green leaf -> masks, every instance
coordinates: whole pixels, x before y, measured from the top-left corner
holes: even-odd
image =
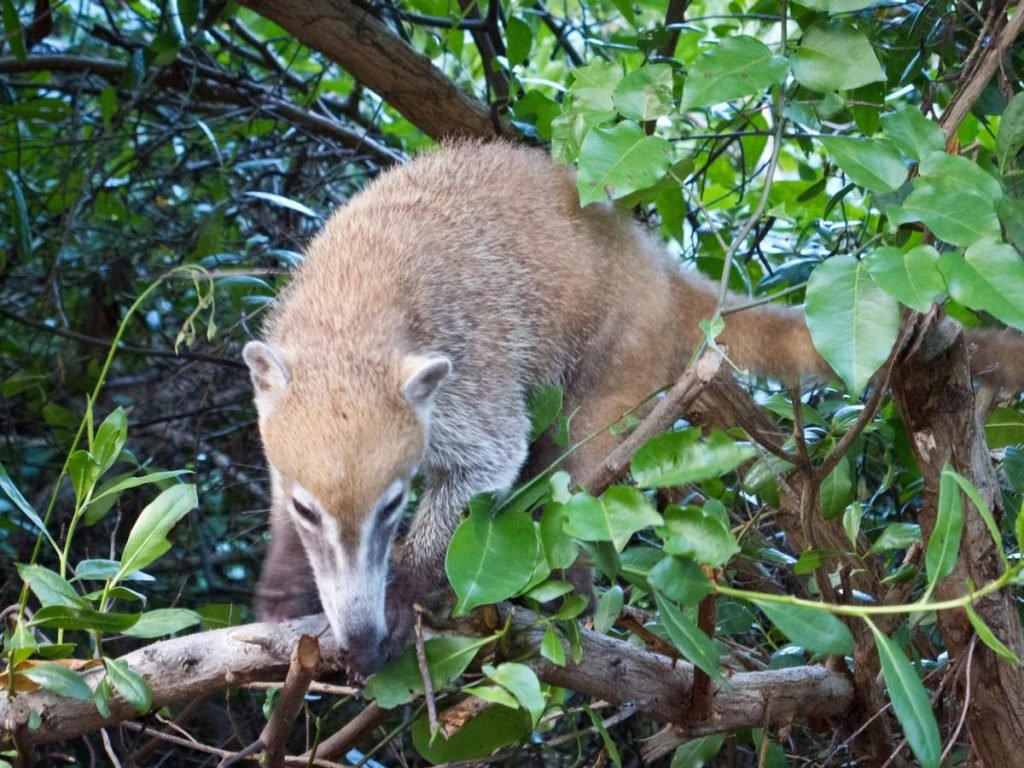
[[[195,486],[190,484],[179,484],[166,489],[152,502],[143,509],[130,532],[122,554],[121,569],[116,579],[145,567],[165,553],[171,547],[166,537],[176,523],[198,504]]]
[[[73,586],[57,573],[40,565],[18,564],[17,569],[20,577],[29,587],[39,600],[42,606],[58,605],[76,608],[89,608],[88,604],[75,590]]]
[[[1016,666],[1020,666],[1020,661],[1016,654],[1006,646],[976,612],[969,602],[965,607],[966,612],[971,623],[979,637],[996,654]]]
[[[2,463],[0,463],[0,489],[10,500],[48,540],[55,552],[60,553],[61,549],[48,531],[42,519],[21,493],[10,477]]]
[[[836,655],[851,655],[854,651],[854,642],[850,630],[839,618],[825,611],[813,609],[805,606],[783,604],[754,600],[754,604],[763,611],[770,621],[792,641],[814,653]]]
[[[23,28],[20,23],[17,10],[12,0],[3,0],[3,19],[5,35],[14,56],[19,63],[24,63],[26,59],[26,51]]]
[[[673,109],[673,81],[672,68],[667,64],[654,64],[644,66],[622,78],[613,92],[613,102],[616,109],[622,116],[633,120],[649,121],[667,114]]]
[[[848,457],[843,457],[832,471],[825,478],[820,487],[820,501],[823,520],[832,520],[840,517],[853,498],[854,487],[853,468],[852,463]]]
[[[974,193],[951,178],[930,177],[914,179],[914,188],[899,210],[892,212],[894,223],[900,224],[912,221],[922,221],[942,240],[954,245],[966,247],[984,238],[998,238],[1000,234],[999,221],[992,201]]]
[[[42,608],[34,614],[33,619],[29,622],[30,626],[52,627],[68,630],[95,630],[105,632],[124,632],[138,621],[140,614],[121,614],[108,611],[102,612],[91,609],[65,605],[51,605]]]
[[[127,432],[127,418],[123,408],[118,407],[108,415],[97,430],[93,441],[91,453],[99,467],[98,475],[102,476],[116,461],[126,440]]]
[[[927,692],[917,674],[901,650],[872,623],[868,620],[868,625],[874,635],[881,663],[883,675],[888,689],[894,712],[902,727],[909,746],[923,768],[937,768],[940,764],[941,742],[939,731]]]
[[[670,768],[700,768],[711,763],[720,751],[725,739],[725,734],[720,733],[686,741],[677,748],[671,761]]]
[[[921,245],[911,249],[905,255],[900,249],[893,247],[883,247],[870,252],[864,260],[872,280],[887,293],[918,312],[928,313],[934,300],[946,290],[945,280],[939,267],[939,252],[931,245]]]
[[[919,161],[931,153],[945,151],[945,136],[941,127],[935,122],[929,119],[915,106],[907,106],[899,111],[882,115],[881,120],[884,133],[906,157]]]
[[[820,92],[851,89],[885,79],[876,56],[866,35],[845,22],[832,20],[816,23],[804,33],[800,46],[794,55],[792,65],[795,78],[804,87]]]
[[[123,633],[133,637],[150,639],[175,633],[200,623],[202,617],[192,610],[170,608],[166,609],[158,609],[143,613],[137,622]]]
[[[718,45],[699,56],[691,68],[685,83],[680,110],[712,105],[746,96],[762,93],[766,88],[783,82],[788,72],[789,64],[785,57],[773,56],[769,48],[753,37],[738,35],[724,38]]]
[[[935,527],[927,543],[925,562],[928,579],[926,594],[930,594],[938,581],[948,575],[954,568],[959,550],[963,526],[963,507],[959,489],[950,467],[946,463],[941,474],[937,513]]]
[[[950,294],[955,300],[972,309],[986,311],[1005,323],[1020,330],[1024,330],[1024,262],[1012,246],[986,238],[969,247],[963,259],[954,253],[943,254],[939,264],[946,278]]]
[[[494,515],[492,504],[478,497],[470,502],[470,513],[457,529],[450,543],[446,560],[446,573],[459,599],[453,615],[463,615],[478,606],[498,602],[514,595],[531,580],[539,551],[539,541],[530,515],[525,512],[506,512]]]
[[[704,507],[688,506],[684,507],[672,506],[665,511],[664,519],[665,525],[656,531],[664,540],[664,551],[669,554],[692,558],[699,563],[714,566],[721,566],[730,560],[732,556],[739,552],[740,548],[726,521],[712,510],[714,500],[707,500]]]
[[[490,685],[478,684],[463,689],[463,693],[470,694],[490,703],[496,704],[515,709],[520,707],[515,697],[504,688],[498,685]]]
[[[511,662],[504,662],[495,667],[486,664],[482,669],[484,673],[492,680],[506,689],[513,695],[522,707],[530,713],[532,725],[536,726],[545,709],[545,702],[538,678],[531,668],[523,664]]]
[[[382,708],[391,709],[408,703],[423,692],[422,676],[413,649],[409,647],[402,656],[389,662],[369,679],[363,693],[365,698],[375,700]],[[432,684],[435,690],[440,690],[465,670],[481,647],[495,639],[452,636],[442,636],[426,640],[424,647]]]
[[[977,196],[994,204],[1002,198],[1003,194],[1000,182],[975,163],[964,157],[949,155],[941,150],[927,155],[922,159],[919,169],[922,178],[926,180],[938,179],[955,184],[960,190]]]
[[[1024,93],[1017,93],[1006,106],[1000,119],[999,129],[996,140],[996,154],[999,168],[1001,173],[1006,173],[1024,145]]]
[[[5,174],[11,191],[11,225],[18,254],[24,263],[32,257],[32,245],[31,226],[28,209],[19,179],[14,173],[8,170]],[[12,0],[4,0],[5,12]],[[3,267],[3,256],[0,254],[0,267]],[[16,38],[8,38],[13,44]]]
[[[907,169],[899,153],[887,143],[877,139],[865,140],[843,137],[821,137],[820,140],[826,149],[830,157],[846,174],[856,184],[874,192],[893,192],[903,184],[907,177]]]
[[[898,335],[900,322],[899,304],[872,281],[863,262],[849,255],[840,255],[828,259],[816,268],[808,282],[805,308],[807,323],[815,347],[844,381],[851,393],[859,394],[889,355]]]
[[[100,465],[88,451],[76,450],[67,459],[68,472],[75,492],[76,504],[82,504],[100,476]]]
[[[648,572],[647,579],[651,586],[669,598],[685,605],[696,605],[712,591],[712,584],[698,564],[692,559],[668,555],[661,560]]]
[[[506,36],[506,48],[509,67],[514,67],[524,62],[529,55],[532,44],[532,30],[529,24],[517,16],[508,16],[505,26]]]
[[[886,527],[866,554],[872,554],[883,551],[906,549],[913,544],[921,541],[920,525],[909,523],[892,523]]]
[[[529,736],[531,729],[530,721],[521,710],[495,704],[471,719],[447,738],[432,738],[426,712],[412,724],[412,739],[416,750],[426,760],[433,765],[486,758],[505,745],[521,742]]]
[[[554,579],[550,579],[539,584],[525,593],[524,597],[543,603],[552,601],[572,591],[573,585],[565,581]]]
[[[561,639],[553,624],[548,623],[543,637],[540,650],[542,657],[546,658],[557,666],[564,667],[566,662],[565,650]]]
[[[973,484],[954,470],[947,464],[944,468],[944,472],[949,474],[974,505],[978,513],[982,518],[991,536],[995,549],[1002,558],[1004,567],[1008,567],[1007,558],[1004,550],[1001,531],[989,506]]]
[[[567,515],[564,503],[552,502],[546,506],[540,522],[540,536],[545,558],[552,569],[567,568],[573,564],[578,556],[579,548],[576,542],[565,532],[564,526]]]
[[[564,531],[570,535],[584,541],[610,541],[619,553],[633,534],[645,528],[662,524],[662,518],[644,496],[634,488],[623,486],[612,486],[598,499],[584,493],[577,493],[565,506]]]
[[[577,182],[581,205],[599,201],[618,199],[638,190],[651,187],[664,176],[671,164],[671,143],[660,137],[647,135],[639,125],[631,121],[623,121],[610,128],[594,128],[588,132],[581,145]]]
[[[537,440],[560,415],[563,403],[563,393],[562,388],[554,385],[544,385],[533,390],[528,394],[527,405],[531,423],[531,431],[529,439],[531,443]]]
[[[93,698],[93,691],[81,676],[70,668],[55,664],[33,666],[18,673],[45,689],[64,697],[82,700],[89,700]]]
[[[594,615],[594,631],[604,635],[612,628],[622,611],[624,600],[624,594],[622,588],[618,585],[613,585],[599,597]]]
[[[712,640],[692,621],[670,601],[656,593],[655,597],[660,620],[673,643],[684,657],[718,683],[725,680],[719,661],[719,650]]]
[[[127,663],[122,660],[103,657],[108,677],[115,691],[130,704],[141,714],[148,712],[152,705],[152,695],[149,687],[143,678],[131,669]]]
[[[852,502],[844,511],[842,519],[843,528],[852,547],[856,548],[860,531],[862,521],[864,514],[864,507],[858,502]]]
[[[1006,447],[1011,445],[1024,443],[1024,417],[1014,410],[1009,408],[1001,407],[993,410],[985,424],[986,440],[990,448],[995,449]]]
[[[621,67],[613,62],[597,61],[586,66],[572,70],[573,81],[567,92],[571,108],[576,111],[581,111],[601,113],[607,112],[614,113],[613,94],[623,76]]]
[[[658,436],[646,442],[635,454],[631,463],[631,472],[638,485],[645,488],[668,487],[699,482],[719,477],[732,471],[757,454],[751,445],[738,443],[724,432],[713,430],[704,443],[699,441],[700,431],[692,428]]]
[[[88,559],[80,562],[75,568],[75,580],[104,580],[113,578],[119,574],[121,569],[120,561],[104,559]],[[155,581],[154,577],[141,571],[136,571],[120,577],[119,581]]]

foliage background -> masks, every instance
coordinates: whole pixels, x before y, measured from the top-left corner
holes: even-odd
[[[149,568],[148,606],[196,609],[207,628],[244,620],[265,543],[266,490],[247,378],[237,353],[323,218],[385,167],[430,146],[437,130],[415,124],[328,59],[262,16],[232,3],[3,1],[5,35],[0,63],[0,321],[0,460],[34,509],[45,511],[108,348],[133,300],[173,267],[202,267],[164,280],[124,328],[124,341],[94,408],[97,423],[118,405],[127,409],[129,436],[117,470],[189,469],[199,490],[200,506],[172,531],[173,550]],[[660,234],[686,264],[718,280],[729,263],[728,284],[736,291],[799,304],[811,271],[831,256],[913,248],[933,244],[954,257],[989,236],[1021,246],[1018,152],[1023,142],[1019,47],[1010,45],[949,140],[966,165],[928,167],[925,150],[943,150],[942,131],[909,118],[911,109],[937,122],[1001,22],[1000,7],[985,3],[872,5],[854,0],[715,2],[512,2],[476,9],[439,0],[360,5],[460,86],[564,162],[579,161],[584,203],[612,194]],[[822,487],[821,513],[857,525],[875,546],[874,565],[918,595],[927,578],[913,556],[922,482],[894,404],[886,400]],[[769,474],[762,484],[730,475],[701,481],[697,496],[722,500],[745,537],[737,569],[746,584],[798,594],[817,592],[808,574],[827,554],[797,552],[771,522],[776,493]],[[1021,323],[1021,259],[1013,247],[995,262],[922,258],[934,292],[906,294],[880,265],[878,283],[910,307],[940,297],[951,315],[967,323]],[[841,373],[852,389],[820,386],[802,394],[808,447],[815,462],[836,446],[860,412],[860,392],[895,340],[896,302],[884,294],[880,313],[854,312],[870,340]],[[719,597],[717,634],[771,666],[803,654],[746,603]],[[1021,401],[1004,399],[989,438],[1000,471],[1008,542],[1024,490]],[[36,549],[36,529],[5,500],[0,501],[0,605],[17,604],[23,586],[14,563],[56,564]],[[211,703],[194,732],[202,740],[232,750],[251,742],[261,725],[262,694],[242,693]],[[144,487],[121,494],[108,514],[74,534],[74,559],[116,557],[127,530],[154,491]],[[585,712],[574,709],[556,728],[585,733],[561,749],[532,749],[513,759],[575,764],[609,749]],[[841,761],[851,747],[798,725],[763,760]],[[899,637],[926,670],[944,662],[940,633],[929,623]],[[633,763],[652,725],[631,718],[611,730],[622,760]],[[792,392],[767,385],[756,388],[758,400],[792,432]],[[64,542],[75,504],[71,483],[61,483],[47,527]],[[327,698],[310,703],[311,722],[331,730],[359,707]],[[760,736],[732,734],[722,764],[756,762]],[[828,305],[851,277],[834,258],[821,295]],[[657,539],[647,535],[623,555],[648,568]],[[66,747],[84,761],[103,747],[91,741]],[[948,737],[959,715],[955,708],[939,722]],[[108,646],[121,653],[139,642],[120,639]],[[951,737],[960,760],[968,754],[966,743]],[[950,210],[961,227],[944,229]],[[124,755],[139,743],[119,743]]]

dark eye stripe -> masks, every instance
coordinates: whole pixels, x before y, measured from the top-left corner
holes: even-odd
[[[297,515],[313,525],[319,525],[319,519],[316,513],[296,500],[292,499],[293,506]]]

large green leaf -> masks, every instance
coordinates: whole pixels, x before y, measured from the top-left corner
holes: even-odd
[[[138,621],[123,633],[133,637],[149,639],[165,636],[182,630],[200,623],[202,618],[199,614],[191,610],[178,608],[166,608],[145,612],[140,616]]]
[[[996,449],[1018,444],[1024,444],[1024,416],[1011,408],[1001,407],[993,410],[986,421],[985,426],[986,440],[990,448]]]
[[[849,457],[844,456],[822,482],[820,489],[820,501],[822,516],[825,520],[832,520],[841,516],[849,503],[853,500],[854,486],[853,466]]]
[[[884,75],[869,41],[865,34],[847,23],[833,20],[816,23],[805,32],[792,63],[794,75],[800,84],[812,90],[822,92],[853,89],[873,82],[884,80]]]
[[[667,64],[646,65],[622,78],[613,92],[613,100],[615,108],[624,117],[636,120],[649,121],[668,114],[673,106],[673,77],[671,67]]]
[[[914,189],[900,207],[892,209],[891,215],[895,224],[917,221],[923,222],[941,239],[954,245],[966,247],[984,238],[998,238],[1001,232],[994,204],[990,199],[974,193],[955,179],[938,176],[914,179]]]
[[[624,121],[610,128],[594,128],[587,133],[580,148],[577,184],[582,206],[598,201],[619,199],[636,191],[652,186],[664,176],[671,164],[671,143],[660,137],[647,135],[639,125],[631,121]]]
[[[411,730],[413,742],[417,752],[432,765],[481,759],[486,758],[503,746],[523,741],[531,732],[530,720],[522,710],[499,705],[490,707],[471,719],[446,738],[432,738],[428,717],[424,714],[414,722]]]
[[[366,685],[363,694],[365,698],[376,701],[383,709],[391,709],[408,703],[423,692],[423,683],[414,649],[410,647],[402,656],[389,662],[373,675]],[[483,645],[492,642],[493,638],[484,638],[452,636],[442,636],[427,640],[424,645],[432,686],[437,690],[442,689],[463,672]]]
[[[662,518],[647,499],[637,489],[624,486],[612,486],[598,499],[584,493],[575,494],[565,506],[564,528],[566,533],[580,540],[596,542],[610,541],[620,553],[633,534],[645,528],[662,524]]]
[[[73,586],[57,573],[40,565],[26,564],[18,564],[17,568],[19,575],[39,600],[42,606],[58,605],[76,608],[89,608],[88,604],[75,590]]]
[[[899,304],[870,279],[865,264],[850,255],[839,255],[824,261],[813,273],[807,287],[805,308],[808,328],[816,348],[843,380],[852,393],[860,393],[889,355],[898,335],[900,320]]]
[[[937,768],[940,764],[941,738],[928,695],[916,672],[900,649],[872,623],[867,622],[874,635],[881,663],[883,675],[888,689],[894,712],[902,727],[908,743],[923,768]]]
[[[973,309],[988,312],[1003,322],[1020,330],[1024,330],[1024,262],[1012,246],[986,238],[969,247],[963,257],[950,252],[944,253],[940,261],[940,267],[945,275],[951,296],[959,302]]]
[[[670,764],[670,768],[700,768],[711,763],[720,751],[725,739],[725,734],[720,733],[686,741],[677,748]]]
[[[955,184],[959,189],[982,198],[994,204],[1002,198],[1003,194],[1000,182],[975,163],[964,157],[950,155],[941,151],[928,153],[921,161],[919,168],[922,179],[938,179]]]
[[[166,537],[175,524],[198,504],[195,486],[190,484],[178,484],[167,489],[143,509],[132,528],[122,554],[121,567],[118,578],[132,572],[142,569],[165,553],[171,547]]]
[[[30,626],[51,627],[68,630],[95,630],[103,632],[124,632],[140,619],[140,614],[124,614],[107,611],[102,612],[91,609],[69,605],[51,605],[42,608],[36,612],[30,622]]]
[[[695,559],[698,563],[714,566],[724,565],[734,555],[739,552],[739,546],[727,523],[713,508],[715,500],[707,500],[704,507],[688,506],[684,507],[672,506],[667,509],[664,516],[665,524],[657,532],[665,540],[664,549],[666,553]]]
[[[886,142],[875,140],[864,140],[845,137],[822,137],[820,140],[825,147],[830,157],[856,184],[875,192],[892,192],[901,186],[907,177],[907,169],[898,152]]]
[[[872,251],[864,259],[870,275],[876,284],[892,296],[918,312],[927,312],[936,298],[946,290],[945,279],[939,267],[939,252],[931,245],[919,245],[904,253],[898,248],[887,246]]]
[[[97,430],[93,442],[91,451],[99,467],[99,475],[102,476],[114,463],[117,459],[125,442],[127,434],[127,417],[123,408],[119,407],[110,413]]]
[[[768,87],[783,82],[788,71],[788,61],[783,56],[773,56],[769,48],[755,38],[742,35],[723,38],[715,47],[701,55],[692,66],[685,82],[681,106],[683,110],[715,104],[761,93]]]
[[[915,106],[906,106],[900,111],[882,115],[881,120],[884,133],[906,157],[919,161],[931,153],[943,151],[945,146],[945,136],[940,126],[935,122],[929,119]]]
[[[631,472],[638,485],[645,488],[668,487],[697,482],[719,477],[732,471],[757,454],[751,445],[738,443],[726,434],[717,430],[713,431],[704,443],[699,440],[700,432],[696,429],[687,429],[658,436],[647,441],[635,454],[631,463]]]
[[[481,605],[498,602],[514,595],[529,582],[534,572],[539,550],[538,536],[531,517],[527,512],[508,512],[494,514],[493,505],[479,498],[470,503],[470,513],[457,529],[450,543],[446,560],[446,573],[459,599],[454,613],[460,616]]]
[[[88,700],[93,698],[93,691],[81,676],[74,671],[58,664],[46,664],[31,667],[19,673],[23,675],[41,687],[52,692],[65,697],[81,700]]]
[[[695,605],[705,598],[712,591],[712,584],[699,565],[691,558],[667,555],[649,571],[647,578],[651,586],[671,599],[686,605]]]
[[[659,613],[659,618],[673,643],[683,655],[687,659],[713,679],[720,682],[725,679],[719,661],[719,650],[713,641],[671,601],[656,593],[655,598]]]
[[[848,655],[854,653],[854,641],[849,629],[839,618],[825,611],[797,605],[791,605],[754,600],[754,602],[789,639],[814,653],[844,655]]]

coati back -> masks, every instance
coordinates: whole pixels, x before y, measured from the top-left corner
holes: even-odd
[[[338,642],[348,649],[352,669],[365,673],[405,645],[416,602],[431,607],[444,586],[444,553],[467,500],[476,493],[507,490],[514,484],[527,456],[529,425],[526,401],[528,391],[547,382],[563,386],[575,436],[600,430],[680,374],[703,337],[697,324],[713,315],[718,288],[699,276],[682,273],[660,245],[608,205],[580,206],[573,175],[536,150],[494,143],[456,145],[433,152],[385,174],[333,215],[309,246],[306,259],[279,299],[265,330],[266,342],[250,342],[243,351],[254,381],[260,426],[272,480],[271,546],[258,590],[258,611],[271,620],[304,614],[314,607],[310,572]],[[814,349],[799,309],[764,305],[729,316],[721,339],[736,365],[790,381],[807,373],[827,378],[831,371]],[[608,452],[613,438],[606,432],[571,455],[567,468],[577,481]],[[424,482],[417,515],[397,552],[388,557],[413,476],[419,472]]]

